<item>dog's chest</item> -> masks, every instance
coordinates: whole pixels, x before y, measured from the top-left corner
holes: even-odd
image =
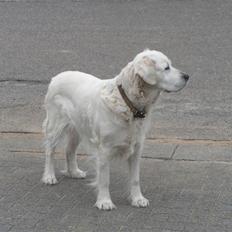
[[[113,147],[116,153],[115,155],[129,156],[135,152],[137,145],[141,143],[143,138],[144,134],[143,122],[142,122],[138,120],[136,121],[135,121],[130,125],[128,127],[122,128],[121,129],[118,134],[114,136],[113,143]]]

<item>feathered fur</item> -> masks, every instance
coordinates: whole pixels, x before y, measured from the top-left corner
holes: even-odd
[[[132,205],[140,207],[144,207],[148,206],[149,202],[141,193],[139,181],[139,160],[142,150],[146,132],[151,118],[152,109],[157,98],[163,90],[176,91],[184,87],[185,83],[182,73],[171,66],[171,63],[167,57],[160,52],[147,50],[136,56],[134,60],[128,63],[122,70],[119,75],[112,79],[106,80],[102,80],[86,73],[75,71],[68,71],[60,74],[53,78],[49,86],[45,100],[46,116],[43,126],[45,137],[46,160],[43,178],[43,182],[47,184],[53,184],[57,183],[54,168],[54,151],[56,146],[64,135],[68,138],[66,146],[66,154],[67,166],[66,175],[75,178],[84,178],[87,174],[80,170],[77,164],[75,153],[77,147],[81,142],[83,147],[87,148],[88,152],[96,157],[97,173],[96,178],[96,182],[98,193],[96,205],[99,209],[109,210],[115,208],[110,197],[109,188],[109,164],[111,159],[117,157],[123,158],[129,163],[130,194]],[[130,109],[124,101],[116,87],[121,84],[127,96],[138,109],[146,108],[146,117],[143,119],[135,119]],[[165,73],[164,69],[168,64],[171,68],[169,73]]]

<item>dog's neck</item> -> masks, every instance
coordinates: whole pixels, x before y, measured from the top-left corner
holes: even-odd
[[[121,72],[116,78],[116,84],[118,85],[122,85],[123,90],[124,89],[125,93],[130,100],[137,109],[140,110],[145,109],[147,113],[148,112],[157,99],[160,94],[161,91],[155,86],[150,85],[145,82],[140,76],[135,74],[134,71],[133,63],[131,61]]]

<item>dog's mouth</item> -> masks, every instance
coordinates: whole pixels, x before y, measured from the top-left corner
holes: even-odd
[[[176,89],[170,90],[165,89],[163,90],[165,93],[178,92],[182,90],[186,85],[187,82],[185,82],[184,85],[180,86],[177,87],[176,85]]]

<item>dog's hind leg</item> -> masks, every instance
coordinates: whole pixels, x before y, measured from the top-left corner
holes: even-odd
[[[52,185],[57,183],[57,180],[55,174],[54,153],[56,146],[62,137],[62,135],[67,126],[67,124],[63,118],[59,116],[59,115],[54,109],[53,111],[47,112],[47,116],[44,122],[43,127],[45,135],[45,166],[44,173],[42,178],[42,182],[46,184],[50,184]]]
[[[75,153],[80,141],[80,138],[75,128],[70,126],[69,127],[67,130],[67,135],[66,133],[67,139],[67,143],[65,151],[66,155],[66,163],[67,167],[65,171],[63,171],[64,174],[72,178],[85,178],[87,173],[79,169],[76,158],[76,154]]]
[[[55,175],[54,158],[54,153],[55,147],[50,147],[50,145],[46,145],[45,152],[46,157],[45,158],[45,166],[44,173],[42,178],[42,182],[46,184],[56,184],[57,182],[56,176]]]

